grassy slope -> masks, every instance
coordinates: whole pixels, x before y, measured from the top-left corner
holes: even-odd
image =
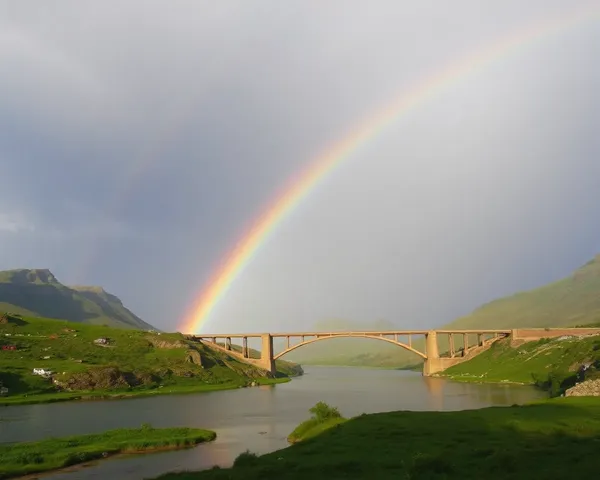
[[[0,399],[0,403],[5,403],[77,397],[83,392],[89,393],[92,389],[74,387],[75,392],[56,393],[57,389],[50,381],[32,374],[32,368],[47,368],[57,373],[55,379],[67,385],[70,379],[78,378],[78,385],[89,381],[91,375],[96,382],[95,393],[135,393],[150,392],[166,391],[196,391],[245,385],[252,381],[267,382],[262,371],[235,358],[197,343],[187,341],[180,333],[160,334],[59,321],[24,317],[15,323],[0,324],[0,345],[17,345],[18,351],[0,351],[0,379],[10,391],[11,396]],[[293,373],[297,366],[278,360],[277,366],[282,376]],[[93,339],[107,336],[111,341],[110,348],[93,345]],[[201,357],[202,366],[187,361],[189,352],[194,352]],[[123,380],[138,385],[130,388]]]
[[[182,448],[215,439],[216,435],[213,431],[188,428],[171,428],[157,429],[147,426],[137,429],[121,429],[108,431],[100,434],[86,435],[61,438],[49,438],[42,441],[13,444],[0,444],[0,479],[61,468],[101,458],[107,454],[148,452],[154,450],[160,450],[168,448]]]
[[[590,337],[562,339],[547,339],[534,342],[527,342],[518,347],[511,347],[509,340],[501,340],[493,344],[491,348],[470,360],[445,370],[441,375],[464,381],[516,382],[530,384],[547,380],[550,373],[559,378],[559,382],[569,378],[574,381],[578,368],[584,363],[593,363],[600,360],[600,335]]]
[[[475,328],[486,327],[491,328],[572,326],[592,323],[600,321],[600,254],[568,277],[542,287],[493,301],[479,308],[469,315],[458,319],[446,326],[450,328]]]
[[[118,298],[105,292],[100,287],[78,287],[70,288],[60,283],[49,270],[41,269],[35,270],[19,269],[21,270],[0,271],[0,311],[7,311],[26,315],[69,320],[75,322],[130,328],[150,329],[154,328],[142,320],[124,307]]]
[[[289,479],[333,479],[344,478],[367,479],[506,479],[531,479],[596,478],[598,469],[597,453],[600,442],[600,399],[569,398],[554,400],[527,406],[491,408],[458,412],[394,412],[359,416],[306,441],[252,460],[231,469],[215,469],[202,472],[172,474],[160,477],[164,480],[210,479],[253,480],[268,478]]]

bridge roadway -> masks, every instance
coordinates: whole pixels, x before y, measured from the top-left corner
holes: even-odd
[[[431,375],[460,362],[479,352],[497,340],[511,335],[512,330],[508,329],[450,330],[402,330],[380,331],[322,332],[257,333],[236,333],[188,335],[189,339],[202,342],[211,346],[225,351],[232,355],[254,364],[274,374],[275,370],[275,360],[298,348],[315,342],[333,338],[369,338],[388,342],[408,350],[421,357],[424,361],[423,375]],[[260,338],[262,346],[260,358],[251,358],[248,342],[250,338]],[[438,340],[438,335],[447,336],[447,356],[440,356]],[[274,353],[273,339],[286,339],[286,348],[278,353]],[[422,336],[426,339],[424,345],[413,346],[413,336]],[[231,339],[242,339],[240,351],[235,350]],[[461,336],[460,342],[455,342],[455,336]]]

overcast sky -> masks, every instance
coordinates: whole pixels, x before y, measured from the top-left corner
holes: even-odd
[[[443,324],[489,300],[563,277],[600,251],[600,19],[600,2],[575,0],[337,1],[54,1],[0,0],[0,268],[50,268],[63,283],[102,285],[144,319],[162,329],[175,329],[223,256],[291,176],[401,94],[479,48],[582,7],[596,5],[595,17],[521,47],[467,76],[399,119],[355,153],[279,226],[213,312],[205,329],[215,331],[256,331],[310,328],[318,319],[341,318],[362,321],[386,319],[401,327],[424,327]]]

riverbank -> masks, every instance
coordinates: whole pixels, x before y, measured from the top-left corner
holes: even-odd
[[[414,412],[404,411],[363,415],[350,419],[327,430],[315,437],[302,441],[282,450],[258,457],[247,455],[232,468],[170,474],[158,477],[162,480],[223,479],[246,480],[270,478],[289,479],[363,478],[368,479],[427,478],[494,479],[517,478],[594,478],[597,474],[597,445],[600,438],[600,398],[560,398],[511,407],[494,407],[454,412]]]
[[[60,438],[51,438],[36,442],[9,444],[0,444],[0,479],[12,478],[18,476],[55,470],[119,454],[132,453],[148,453],[154,451],[185,448],[201,443],[214,440],[216,436],[215,432],[207,430],[191,428],[164,428],[156,429],[144,424],[141,428],[112,430],[99,434],[75,436]]]
[[[535,385],[547,391],[553,396],[558,396],[577,383],[596,375],[600,361],[600,336],[586,336],[580,337],[566,336],[564,337],[528,342],[515,346],[511,345],[510,339],[499,340],[488,349],[470,360],[452,367],[436,375],[460,382],[493,383],[502,383],[528,385]]]
[[[0,397],[0,406],[28,405],[50,403],[73,401],[93,401],[116,400],[123,400],[164,395],[179,395],[229,390],[241,388],[253,388],[251,384],[230,383],[230,384],[175,385],[145,390],[103,391],[71,392],[55,392],[30,395],[25,394],[8,397]],[[282,384],[291,381],[291,377],[267,378],[253,379],[254,386]]]
[[[290,377],[303,374],[301,366],[280,360],[276,360],[277,378],[272,378],[263,370],[209,344],[193,341],[181,334],[119,329],[102,326],[77,324],[57,320],[23,317],[14,317],[0,324],[0,385],[1,389],[0,404],[5,406],[78,400],[96,400],[134,398],[169,393],[173,394],[194,393],[244,387],[254,384],[274,384],[289,381]],[[255,356],[259,353],[250,349],[250,354]]]

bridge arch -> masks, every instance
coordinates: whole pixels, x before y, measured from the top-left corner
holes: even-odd
[[[276,360],[290,352],[296,349],[315,342],[325,340],[336,338],[366,338],[384,341],[396,345],[416,354],[427,361],[428,356],[426,354],[415,349],[413,347],[386,337],[376,335],[354,334],[351,333],[347,334],[341,334],[317,336],[317,337],[306,340],[292,346],[273,356],[273,360]]]

